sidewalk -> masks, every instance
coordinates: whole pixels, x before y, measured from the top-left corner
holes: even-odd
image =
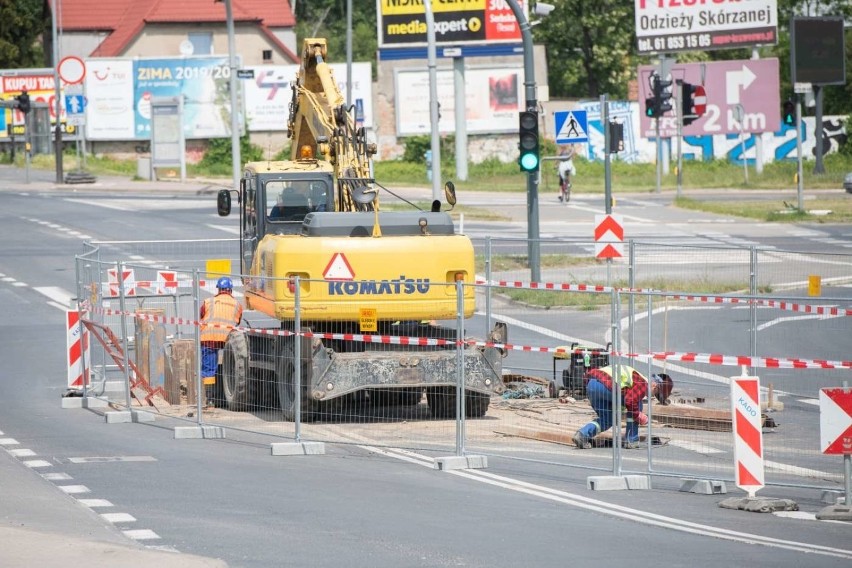
[[[44,568],[151,568],[227,568],[226,562],[216,559],[146,548],[132,540],[99,516],[94,510],[86,507],[24,465],[6,451],[0,451],[0,551],[0,566],[7,568],[25,568],[33,566]]]
[[[128,176],[96,176],[95,183],[80,183],[74,184],[64,183],[56,184],[56,172],[31,168],[29,174],[29,182],[27,182],[27,173],[24,168],[8,165],[0,165],[0,191],[29,191],[33,192],[50,191],[82,192],[89,191],[117,191],[150,192],[155,193],[160,192],[214,195],[219,189],[231,188],[231,179],[187,179],[182,182],[177,178],[151,181],[135,180]],[[73,170],[64,170],[66,174]]]

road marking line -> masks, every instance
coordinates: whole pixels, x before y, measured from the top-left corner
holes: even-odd
[[[68,481],[74,479],[66,473],[47,473],[41,475],[45,480],[52,481]]]
[[[23,462],[27,467],[34,468],[51,467],[54,465],[48,461],[42,460],[29,460]]]
[[[113,505],[110,501],[103,499],[78,499],[79,502],[85,506],[92,508],[103,507],[112,507]]]
[[[33,457],[37,455],[33,450],[29,449],[12,449],[6,451],[13,456],[20,458],[23,457]]]
[[[75,295],[60,287],[48,286],[44,287],[33,287],[32,289],[45,296],[57,304],[66,306],[66,308],[72,305]]]
[[[122,531],[124,535],[134,540],[145,540],[158,539],[162,538],[153,531],[146,529],[141,529],[137,530],[128,530]]]
[[[72,494],[76,494],[89,493],[90,489],[83,485],[73,485],[63,486],[59,485],[58,488],[67,494],[71,495]]]
[[[99,515],[110,523],[114,524],[119,523],[123,523],[136,522],[137,519],[131,515],[126,513],[104,513]]]
[[[18,441],[12,438],[3,438],[1,439],[0,440],[0,446],[11,445],[19,445]],[[0,432],[1,435],[3,433],[1,432]]]

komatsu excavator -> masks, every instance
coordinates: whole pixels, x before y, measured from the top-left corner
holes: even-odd
[[[457,358],[456,325],[442,327],[438,321],[470,319],[474,311],[474,252],[470,238],[456,233],[450,215],[433,206],[431,211],[380,211],[380,191],[385,191],[371,176],[371,158],[376,152],[375,145],[367,142],[364,128],[357,128],[327,63],[325,39],[304,39],[301,65],[292,89],[288,126],[292,140],[290,160],[247,163],[239,187],[240,249],[246,307],[241,328],[231,331],[223,352],[222,383],[224,401],[231,410],[243,410],[258,404],[263,384],[272,384],[286,421],[295,419],[298,408],[302,420],[315,420],[341,412],[341,402],[368,399],[379,404],[419,404],[424,394],[433,417],[455,417],[457,409],[457,376],[464,375],[464,406],[467,417],[484,416],[492,395],[503,393],[501,349],[464,342],[463,357]],[[218,211],[223,217],[231,212],[231,192],[223,189],[218,194]],[[499,322],[485,339],[490,343],[506,343],[506,325]],[[455,188],[448,181],[444,191],[449,205],[455,205]],[[457,282],[464,282],[462,298],[458,298]]]

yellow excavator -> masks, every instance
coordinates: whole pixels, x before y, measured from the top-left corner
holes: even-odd
[[[492,395],[503,393],[501,348],[466,345],[461,359],[456,356],[456,320],[472,317],[475,307],[473,245],[467,236],[456,234],[451,217],[437,201],[428,211],[380,211],[381,186],[371,177],[371,158],[376,152],[375,145],[367,142],[364,128],[357,127],[326,61],[326,40],[312,37],[304,40],[301,65],[292,88],[288,127],[292,143],[290,160],[246,163],[239,187],[240,250],[246,307],[241,330],[232,330],[225,346],[221,371],[222,399],[230,410],[244,410],[276,396],[286,420],[294,420],[298,408],[302,420],[316,420],[342,412],[343,403],[368,400],[376,404],[419,404],[425,394],[432,416],[445,418],[456,416],[457,366],[463,365],[465,414],[471,418],[485,415]],[[219,215],[227,216],[232,210],[230,190],[221,190],[217,197]],[[485,339],[494,343],[506,343],[506,324],[498,323]],[[456,205],[455,188],[448,181],[444,191],[449,205]],[[457,282],[464,282],[462,298],[458,298]],[[437,322],[451,319],[454,324],[444,327]],[[298,326],[303,335],[297,340],[293,334]]]

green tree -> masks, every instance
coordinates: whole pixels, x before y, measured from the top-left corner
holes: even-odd
[[[299,0],[295,5],[297,44],[300,50],[302,40],[307,37],[320,37],[327,39],[329,62],[341,63],[346,61],[346,0]],[[377,28],[376,5],[374,1],[366,2],[362,0],[352,0],[352,20],[353,24],[352,57],[353,61],[372,61],[373,73],[375,77],[375,62],[378,43],[376,32]]]
[[[11,69],[33,67],[39,67],[43,65],[43,50],[37,40],[47,27],[43,0],[0,0],[0,50],[0,68]]]
[[[628,80],[635,75],[635,34],[628,31],[634,28],[633,2],[628,0],[554,0],[555,10],[533,28],[535,41],[546,46],[548,65],[548,76],[551,95],[558,97],[595,98],[605,93],[615,97],[626,97]]]

